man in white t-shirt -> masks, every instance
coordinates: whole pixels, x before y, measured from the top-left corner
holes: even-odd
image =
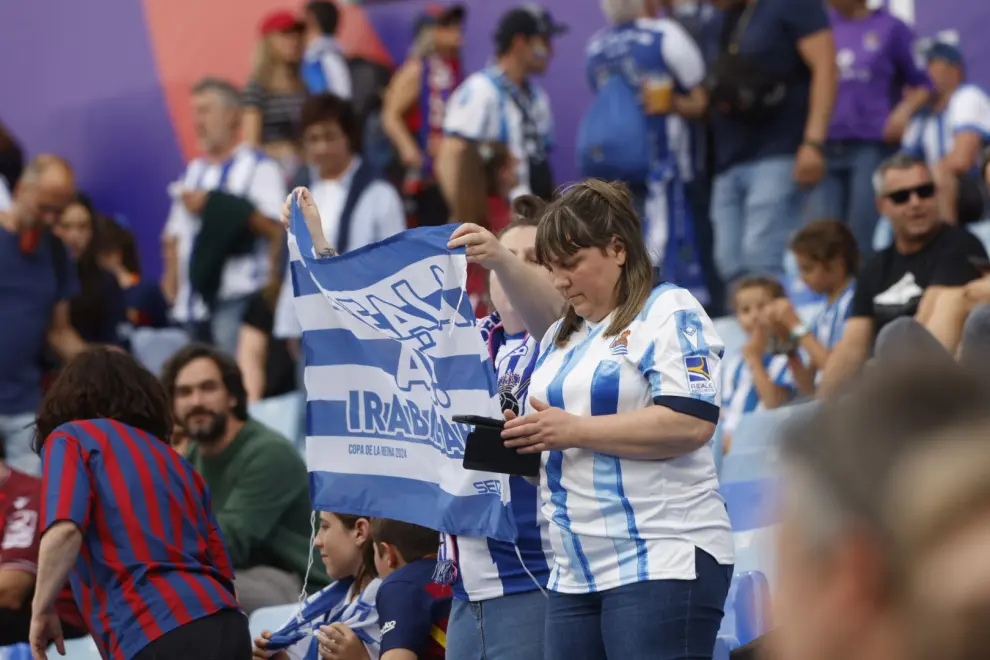
[[[975,85],[965,83],[965,66],[961,51],[955,46],[944,43],[937,43],[927,52],[928,72],[935,89],[931,104],[912,119],[904,135],[902,145],[904,149],[919,158],[923,158],[934,170],[939,188],[940,208],[943,218],[953,223],[979,220],[983,208],[983,196],[977,170],[980,152],[985,142],[990,141],[990,98]]]
[[[518,160],[518,177],[521,184],[509,194],[513,198],[529,193],[548,199],[553,195],[554,184],[549,162],[549,154],[553,147],[553,123],[549,99],[545,91],[530,80],[531,75],[545,73],[552,53],[551,38],[567,31],[566,26],[555,23],[550,13],[531,4],[509,10],[502,18],[495,32],[496,65],[470,75],[455,91],[447,105],[444,123],[444,136],[436,159],[435,173],[447,200],[452,203],[456,176],[464,152],[472,142],[499,142],[507,145]]]
[[[303,106],[301,119],[305,160],[316,165],[318,180],[297,182],[309,187],[320,214],[326,238],[341,254],[382,240],[406,229],[405,213],[401,199],[393,186],[378,177],[373,166],[364,162],[360,156],[361,123],[350,104],[334,95],[322,95],[308,98]],[[274,335],[281,339],[299,339],[301,330],[295,314],[291,276],[291,272],[284,278],[275,313]]]
[[[192,102],[197,132],[204,155],[190,162],[178,183],[169,188],[174,201],[163,232],[164,269],[162,288],[170,304],[173,319],[186,327],[196,339],[211,340],[229,354],[234,354],[241,320],[250,296],[267,287],[277,290],[281,266],[282,228],[278,221],[281,207],[287,193],[282,171],[276,162],[238,141],[240,120],[239,95],[235,87],[225,81],[206,78],[192,89]],[[211,255],[211,259],[224,258],[219,286],[212,304],[208,305],[201,292],[194,290],[190,275],[190,266],[198,237],[203,228],[203,214],[213,192],[246,199],[253,207],[248,220],[248,230],[257,237],[253,249],[241,254]]]

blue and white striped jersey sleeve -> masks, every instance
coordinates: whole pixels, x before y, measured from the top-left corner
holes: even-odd
[[[710,320],[698,302],[685,289],[671,288],[666,290],[658,289],[648,303],[645,313],[633,324],[629,337],[629,355],[637,364],[640,371],[649,382],[651,396],[655,404],[714,423],[718,422],[720,401],[718,384],[721,376],[720,365],[724,347]]]
[[[445,134],[456,136],[469,141],[490,141],[499,139],[500,100],[498,91],[492,81],[484,73],[475,73],[466,79],[453,93],[446,106],[443,128]]]

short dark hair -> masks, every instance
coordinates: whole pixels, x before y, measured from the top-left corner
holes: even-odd
[[[347,138],[351,152],[357,154],[361,152],[362,142],[362,127],[360,119],[349,102],[332,94],[321,94],[308,97],[303,104],[301,111],[301,132],[316,124],[326,122],[334,122],[338,124]]]
[[[57,427],[70,422],[92,419],[110,419],[140,429],[169,445],[173,426],[173,416],[166,393],[157,379],[131,356],[118,350],[101,347],[86,350],[68,362],[45,395],[39,407],[36,418],[34,450],[40,454],[46,440]]]
[[[776,279],[772,277],[763,275],[747,275],[737,280],[733,285],[731,298],[734,308],[736,299],[741,290],[752,288],[761,288],[767,291],[773,299],[786,298],[787,294],[782,284]]]
[[[374,518],[372,522],[372,538],[376,544],[386,543],[394,547],[405,562],[410,563],[437,553],[439,544],[439,533],[434,530],[407,522],[381,518]]]
[[[312,17],[320,29],[323,34],[331,36],[335,34],[338,28],[340,12],[334,3],[327,0],[314,0],[307,4],[305,10],[305,14]]]
[[[524,227],[538,227],[539,223],[543,216],[548,204],[545,200],[538,196],[530,194],[526,194],[519,197],[514,200],[511,205],[512,215],[512,219],[508,225],[500,232],[500,236],[515,228]]]
[[[847,274],[854,274],[859,266],[860,255],[855,237],[845,223],[830,219],[819,219],[809,223],[796,233],[790,243],[790,251],[805,256],[816,262],[823,263],[829,262],[836,258],[841,258],[845,267]]]
[[[170,357],[163,367],[161,379],[170,404],[174,399],[176,381],[179,373],[191,362],[201,358],[209,359],[215,364],[220,372],[222,381],[229,394],[235,398],[234,416],[243,422],[248,419],[247,395],[241,371],[234,359],[222,351],[212,346],[201,343],[192,343],[180,349]]]

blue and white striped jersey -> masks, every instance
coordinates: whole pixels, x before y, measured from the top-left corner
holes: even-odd
[[[459,570],[453,589],[455,599],[475,602],[533,590],[546,586],[550,571],[551,550],[547,533],[549,524],[539,513],[537,488],[523,478],[514,476],[510,478],[511,504],[518,532],[516,545],[484,538],[460,536],[456,538]],[[494,360],[503,409],[512,408],[525,415],[529,380],[535,368],[540,346],[537,340],[526,333],[513,336],[506,336],[499,324],[490,330],[488,340]],[[487,332],[482,321],[481,327],[483,335]]]
[[[338,622],[345,624],[359,637],[364,644],[370,660],[378,660],[380,652],[381,629],[376,606],[376,599],[382,580],[375,577],[353,600],[347,600],[345,591],[345,598],[331,604],[329,609],[312,622],[299,629],[307,633],[303,638],[284,650],[291,660],[319,660],[318,644],[314,635],[320,627]],[[327,593],[339,590],[340,583],[334,583],[306,599],[302,607],[319,599]],[[294,615],[285,623],[287,627],[297,619]],[[353,582],[349,578],[346,583]]]
[[[831,351],[841,338],[845,322],[849,317],[852,307],[856,284],[853,279],[832,303],[827,303],[825,307],[812,323],[811,331],[822,346]]]
[[[669,579],[695,580],[695,547],[701,548],[722,564],[733,564],[732,537],[725,504],[720,495],[711,446],[707,445],[675,459],[656,461],[621,458],[579,448],[546,453],[540,489],[544,515],[550,521],[549,534],[555,557],[548,588],[565,593],[592,593],[646,580]],[[718,417],[720,399],[718,389],[723,343],[700,304],[688,291],[667,283],[655,288],[641,313],[618,336],[604,336],[613,315],[596,324],[586,323],[560,348],[552,344],[560,323],[548,331],[541,345],[542,352],[530,388],[530,395],[577,415],[618,415],[657,405],[714,422]]]
[[[723,403],[721,425],[724,432],[731,434],[738,425],[740,419],[745,414],[764,409],[764,405],[754,385],[752,371],[741,354],[735,354],[725,360],[723,371],[722,389]],[[763,364],[772,382],[778,385],[792,390],[796,389],[792,373],[788,367],[788,357],[784,355],[772,355],[768,354],[764,356]]]
[[[175,321],[184,322],[208,318],[207,306],[200,296],[193,293],[189,280],[189,266],[195,241],[201,227],[201,219],[189,213],[178,196],[181,190],[221,191],[247,199],[262,216],[278,222],[287,193],[284,176],[277,163],[261,152],[241,144],[227,160],[221,163],[213,163],[201,157],[190,162],[173,193],[174,200],[163,233],[164,237],[176,240],[178,276],[178,289],[172,312]],[[254,251],[249,254],[228,257],[224,265],[218,300],[227,300],[256,293],[268,278],[270,266],[264,241],[258,240]]]

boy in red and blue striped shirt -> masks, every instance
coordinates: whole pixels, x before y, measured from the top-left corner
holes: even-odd
[[[208,491],[202,478],[164,441],[134,427],[104,418],[62,424],[45,440],[42,451],[44,469],[42,514],[44,531],[61,541],[52,554],[62,554],[61,545],[77,549],[70,581],[72,591],[104,659],[129,660],[139,655],[144,648],[175,629],[230,610],[225,616],[244,618],[238,611],[229,556],[213,516]],[[49,596],[40,571],[35,605],[44,608]],[[61,558],[53,558],[50,578],[56,578]],[[230,630],[236,629],[238,622],[231,620]]]
[[[439,535],[436,531],[412,524],[378,517],[372,521],[372,536],[375,546],[375,564],[379,575],[383,580],[377,594],[376,605],[381,632],[380,660],[441,660],[445,658],[447,621],[450,613],[452,594],[450,586],[436,584],[433,579],[437,561],[436,552],[439,545]]]

